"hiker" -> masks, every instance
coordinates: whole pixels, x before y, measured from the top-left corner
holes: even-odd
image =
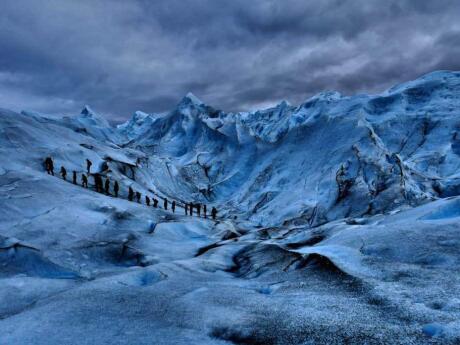
[[[131,186],[130,185],[128,192],[128,199],[129,201],[133,201],[134,193],[134,192]]]
[[[99,173],[98,176],[98,180],[99,188],[99,192],[102,193],[104,192],[103,180],[101,175]]]
[[[45,168],[48,174],[50,174],[54,176],[54,164],[52,159],[49,155],[45,160]]]
[[[82,174],[82,187],[87,188],[88,188],[88,180],[86,175],[84,174]]]
[[[75,170],[72,172],[72,182],[75,186],[77,183],[77,174]]]
[[[93,175],[94,183],[94,184],[96,192],[98,191],[98,178],[97,174],[95,174]],[[90,176],[89,174],[88,172],[88,176]]]
[[[61,166],[61,168],[60,173],[63,179],[66,180],[67,171],[66,170],[64,166]]]
[[[215,220],[217,215],[217,209],[214,207],[212,207],[211,213],[213,220]]]
[[[185,215],[188,215],[188,204],[186,203],[185,202],[184,207]]]
[[[173,199],[171,207],[173,213],[175,213],[176,203]]]
[[[164,209],[167,210],[168,208],[168,202],[167,198],[164,198]]]
[[[114,184],[114,193],[115,197],[118,197],[119,185],[117,181],[115,181]]]
[[[205,203],[203,206],[203,212],[204,218],[207,218],[207,207]]]
[[[108,177],[107,177],[105,181],[104,190],[105,188],[105,192],[108,196],[110,193],[110,181]]]
[[[201,204],[197,204],[196,206],[197,210],[197,214],[199,218],[201,214]]]
[[[190,203],[189,206],[189,212],[190,216],[193,216],[193,210],[194,206],[193,203]]]
[[[100,193],[104,193],[104,184],[102,176],[99,174],[98,174],[99,176],[98,180],[99,184],[99,189]]]
[[[145,197],[146,205],[149,206],[150,206],[150,198],[146,195]]]
[[[87,167],[87,173],[89,176],[90,172],[90,169],[92,165],[92,162],[88,159],[86,159]]]
[[[158,199],[154,198],[153,201],[153,207],[156,208],[158,207]]]
[[[96,173],[95,175],[94,173],[94,181],[96,192],[103,192],[102,182],[102,178],[101,178],[100,174]]]
[[[141,203],[141,193],[137,191],[136,192],[136,198],[138,203]]]

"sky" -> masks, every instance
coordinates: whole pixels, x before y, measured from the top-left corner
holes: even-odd
[[[335,90],[347,95],[359,93],[378,93],[396,84],[413,79],[434,70],[460,70],[460,0],[441,0],[431,1],[377,0],[278,0],[154,0],[1,0],[0,5],[0,107],[16,110],[32,110],[53,114],[77,114],[86,103],[115,122],[127,119],[137,110],[153,113],[171,110],[187,92],[191,92],[207,104],[225,111],[253,110],[268,107],[285,100],[295,105],[322,91]]]

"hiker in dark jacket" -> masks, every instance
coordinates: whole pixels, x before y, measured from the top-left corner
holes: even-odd
[[[99,187],[98,180],[98,176],[97,174],[93,174],[94,184],[96,192],[98,192],[98,185]],[[88,176],[90,176],[89,173]]]
[[[158,199],[154,198],[153,201],[153,207],[156,208],[158,207]]]
[[[141,203],[141,193],[137,191],[136,192],[136,198],[138,203]]]
[[[66,180],[67,171],[66,170],[64,166],[61,166],[60,173],[63,179]]]
[[[75,170],[72,172],[72,183],[76,185],[77,183],[77,174]]]
[[[94,174],[94,180],[96,192],[98,192],[102,193],[103,191],[103,184],[101,175],[99,173],[95,173],[97,174]]]
[[[190,203],[189,206],[189,212],[190,216],[193,216],[193,210],[194,206],[193,203]]]
[[[110,181],[108,177],[107,177],[105,181],[104,190],[105,188],[105,192],[108,196],[110,193]]]
[[[167,198],[164,198],[164,209],[167,210],[168,208],[168,202]]]
[[[201,204],[197,204],[196,206],[197,210],[197,214],[199,218],[201,214]]]
[[[213,220],[215,220],[217,216],[217,210],[214,206],[211,211],[211,213]]]
[[[205,203],[203,206],[203,212],[204,218],[207,218],[207,207]]]
[[[171,207],[173,213],[175,213],[176,203],[173,199]]]
[[[52,159],[49,155],[49,157],[46,157],[45,162],[45,168],[48,174],[50,174],[54,176],[54,164]]]
[[[92,165],[92,162],[88,159],[86,159],[87,167],[87,173],[89,176],[90,172],[90,169]]]
[[[134,196],[134,192],[131,186],[130,186],[128,190],[128,199],[129,201],[133,201]]]
[[[103,193],[104,191],[104,185],[102,177],[99,173],[98,175],[100,176],[98,177],[99,189],[100,193]]]
[[[146,195],[145,197],[146,205],[149,206],[150,206],[150,198]]]
[[[119,187],[119,185],[117,181],[115,181],[114,184],[114,191],[115,197],[118,197]]]
[[[87,188],[88,188],[88,180],[86,175],[84,174],[82,174],[82,187]]]

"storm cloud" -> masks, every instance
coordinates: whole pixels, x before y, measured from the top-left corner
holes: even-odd
[[[318,1],[294,0],[272,1],[162,0],[154,1],[82,0],[78,1],[54,0],[2,0],[0,5],[0,107],[18,110],[30,109],[48,113],[75,113],[86,104],[118,121],[128,117],[135,111],[158,112],[170,110],[189,90],[213,107],[229,111],[246,110],[269,106],[284,100],[296,104],[321,91],[336,90],[344,94],[381,91],[395,84],[438,69],[460,70],[460,48],[459,1],[412,1],[332,0]]]

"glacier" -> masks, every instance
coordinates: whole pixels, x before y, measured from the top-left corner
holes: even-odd
[[[296,106],[283,101],[272,108],[245,112],[227,112],[211,107],[189,92],[170,112],[150,114],[138,110],[126,123],[114,127],[88,105],[76,116],[52,116],[31,111],[15,112],[0,108],[0,344],[423,344],[458,344],[460,340],[460,72],[437,71],[394,87],[380,94],[345,96],[333,91],[323,92]],[[85,159],[91,159],[95,171],[120,183],[120,198],[111,197],[46,174],[42,160],[52,155],[57,172],[62,165],[69,172],[85,173]],[[177,212],[127,201],[128,186],[145,195],[177,201]],[[185,216],[183,204],[193,202],[218,207],[218,219]]]

